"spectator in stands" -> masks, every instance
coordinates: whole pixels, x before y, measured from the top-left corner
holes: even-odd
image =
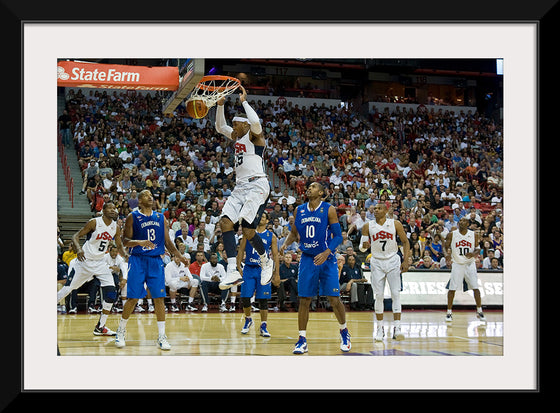
[[[352,310],[365,310],[366,296],[369,297],[368,303],[373,306],[373,292],[371,286],[368,281],[364,276],[362,272],[361,266],[357,263],[354,255],[349,255],[341,269],[339,279],[341,293],[342,292],[350,293],[350,306]],[[363,301],[359,307],[359,304],[358,296],[363,297]]]
[[[282,257],[283,259],[280,265],[279,271],[280,277],[280,284],[277,289],[279,309],[286,312],[286,309],[285,302],[289,292],[289,298],[292,306],[297,312],[298,306],[297,288],[298,270],[298,263],[293,261],[293,253],[287,250]]]
[[[220,294],[221,302],[219,308],[220,312],[228,311],[226,305],[226,301],[229,294],[229,289],[223,290],[219,289],[219,284],[226,276],[226,271],[223,265],[218,262],[218,258],[216,253],[212,253],[208,262],[203,263],[200,268],[201,290],[203,295],[204,303],[202,310],[203,312],[208,310],[208,305],[210,302],[209,297],[209,293]]]
[[[431,255],[427,252],[425,252],[423,257],[419,262],[417,266],[417,269],[425,270],[429,269],[430,270],[435,270],[439,269],[439,265],[435,262],[432,260]]]

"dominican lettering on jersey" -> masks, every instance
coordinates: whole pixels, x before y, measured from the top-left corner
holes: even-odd
[[[152,211],[152,215],[145,215],[137,210],[131,212],[133,220],[133,239],[140,240],[148,240],[155,244],[155,248],[151,249],[141,246],[137,246],[130,248],[130,254],[137,255],[157,256],[165,253],[165,232],[164,217],[160,212]]]
[[[329,225],[328,212],[330,204],[323,202],[314,210],[309,209],[308,202],[297,207],[295,224],[300,236],[300,249],[304,252],[311,255],[316,255],[324,251],[328,248],[327,239],[329,233],[328,229]]]
[[[251,265],[255,265],[260,266],[260,257],[256,250],[255,250],[248,241],[245,248],[246,256],[245,263]],[[273,233],[268,230],[264,231],[255,235],[256,236],[260,236],[265,247],[265,252],[270,252],[272,244],[272,239]]]

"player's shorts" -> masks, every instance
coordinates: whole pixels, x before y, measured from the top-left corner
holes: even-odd
[[[270,191],[270,184],[266,177],[258,178],[251,181],[237,182],[233,190],[223,206],[221,216],[227,216],[234,224],[238,224],[244,221],[243,226],[247,228],[256,228],[259,222],[268,200]]]
[[[459,290],[463,290],[463,280],[465,280],[469,289],[478,289],[478,279],[475,261],[465,264],[452,263],[452,268],[451,268],[449,285],[448,289],[454,291]]]
[[[73,290],[77,289],[90,280],[95,276],[99,279],[101,287],[110,286],[115,286],[113,274],[107,264],[104,260],[96,260],[86,259],[85,261],[81,261],[75,258],[70,262],[69,269],[69,275],[67,283],[70,287]]]
[[[240,297],[245,298],[251,298],[255,294],[255,299],[270,299],[271,295],[271,283],[263,286],[260,281],[261,279],[261,266],[251,265],[245,265],[243,269],[243,279],[244,281],[241,285],[241,292]]]
[[[301,297],[313,297],[317,295],[326,296],[340,296],[339,286],[338,267],[336,258],[332,253],[324,263],[318,266],[314,264],[314,256],[303,253],[300,260],[298,274],[298,295]]]
[[[147,293],[144,284],[150,291],[152,298],[166,297],[164,263],[160,256],[130,255],[128,261],[127,296],[130,299],[140,299],[146,297]]]
[[[401,272],[401,262],[399,254],[395,254],[393,257],[386,259],[380,259],[370,258],[371,277],[371,283],[374,293],[379,294],[383,294],[386,280],[389,284],[389,287],[392,293],[396,293],[402,291]]]

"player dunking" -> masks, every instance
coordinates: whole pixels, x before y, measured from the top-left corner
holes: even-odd
[[[451,257],[447,256],[446,261],[452,262],[448,292],[446,322],[452,322],[452,308],[455,292],[458,288],[462,288],[463,280],[467,283],[467,288],[472,289],[476,305],[477,318],[484,323],[486,320],[482,310],[481,297],[480,291],[478,287],[478,281],[475,258],[480,253],[479,242],[479,235],[469,229],[470,222],[465,216],[458,221],[458,228],[450,232],[446,238],[444,250],[446,254],[450,251]]]
[[[384,290],[386,280],[389,285],[392,301],[393,323],[393,339],[400,340],[404,339],[400,326],[402,306],[400,300],[400,292],[402,288],[401,277],[401,271],[405,272],[408,268],[407,260],[410,253],[410,247],[402,223],[397,220],[387,218],[387,205],[382,202],[375,205],[374,210],[375,220],[370,221],[363,226],[359,250],[364,251],[371,246],[371,282],[375,297],[374,311],[376,316],[377,328],[375,336],[375,341],[382,341],[384,336],[383,316],[384,304]],[[398,251],[397,235],[403,244],[403,258],[402,263]]]
[[[333,253],[342,241],[341,229],[335,207],[322,200],[326,192],[319,182],[313,182],[307,189],[308,202],[298,206],[294,214],[295,220],[291,230],[279,251],[283,255],[285,246],[299,239],[299,246],[302,252],[299,266],[298,293],[300,301],[298,311],[298,318],[299,338],[293,351],[294,354],[302,354],[308,351],[306,331],[309,315],[309,308],[312,298],[318,294],[327,296],[340,327],[341,342],[340,349],[345,352],[351,349],[350,335],[346,325],[346,317],[344,305],[340,299],[337,259]]]
[[[234,188],[223,207],[220,221],[224,246],[228,260],[226,277],[220,283],[220,289],[227,289],[234,285],[240,284],[244,281],[236,267],[237,247],[234,233],[241,224],[243,235],[259,255],[262,269],[261,276],[261,284],[265,285],[271,282],[274,262],[267,254],[262,240],[255,230],[268,201],[270,186],[264,167],[264,159],[265,139],[258,115],[246,100],[246,90],[241,86],[240,100],[247,116],[235,116],[232,121],[233,127],[228,126],[225,119],[224,98],[220,99],[217,103],[215,127],[217,131],[234,142],[236,183]]]
[[[71,279],[70,284],[59,290],[57,294],[57,302],[66,297],[69,293],[78,288],[95,276],[99,279],[103,298],[102,311],[98,322],[93,331],[94,335],[111,336],[117,334],[105,326],[106,321],[117,295],[117,291],[111,271],[104,258],[111,241],[115,241],[119,252],[124,259],[129,255],[124,251],[120,229],[116,222],[119,213],[112,201],[103,204],[102,216],[90,219],[81,230],[72,235],[72,240],[77,256],[70,265],[71,270],[69,275]],[[82,248],[79,243],[80,238],[86,236],[87,238]]]
[[[180,253],[170,238],[168,223],[163,214],[153,211],[153,196],[149,190],[143,190],[138,196],[139,203],[137,210],[133,210],[126,218],[124,232],[124,246],[129,247],[130,253],[128,264],[127,295],[128,299],[124,305],[114,344],[118,347],[125,347],[125,335],[128,318],[136,306],[138,299],[146,297],[147,292],[144,287],[144,283],[149,290],[154,303],[158,330],[158,336],[157,343],[159,348],[163,350],[169,350],[170,346],[165,333],[165,312],[164,299],[166,295],[165,284],[165,271],[163,261],[161,257],[165,252],[166,247],[173,256],[180,256],[180,260],[187,266],[189,261]]]

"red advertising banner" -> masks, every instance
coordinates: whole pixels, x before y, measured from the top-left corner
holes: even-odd
[[[70,61],[59,61],[57,64],[57,86],[81,87],[136,90],[166,90],[173,91],[178,89],[179,83],[179,74],[178,67],[159,67],[137,66],[106,64],[89,63]]]

